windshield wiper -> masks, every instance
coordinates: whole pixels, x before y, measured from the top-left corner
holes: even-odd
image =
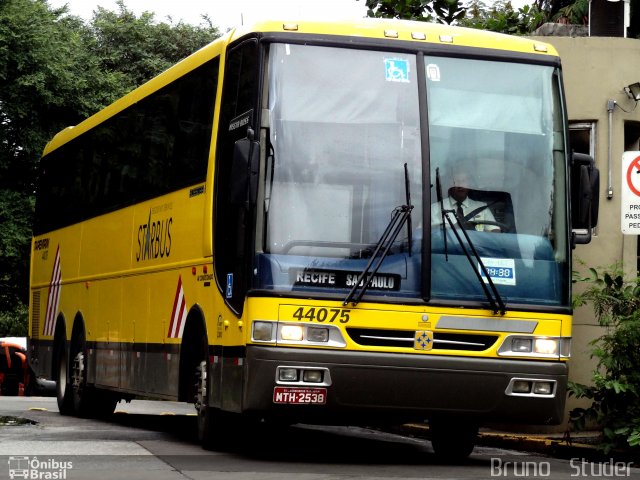
[[[440,179],[439,172],[439,166],[436,170],[436,189],[437,201],[439,204],[442,217],[441,222],[441,226],[444,245],[445,261],[449,262],[448,261],[448,248],[446,232],[445,219],[446,215],[445,212],[442,192]]]
[[[438,167],[436,170],[436,188],[437,200],[440,204],[443,220],[442,225],[446,259],[448,262],[448,257],[446,254],[446,234],[444,220],[446,219],[470,265],[476,276],[494,313],[504,315],[506,312],[506,307],[501,297],[471,239],[463,226],[464,218],[458,218],[455,210],[449,209],[445,210],[442,194],[439,172]],[[456,226],[461,230],[472,253],[473,259],[457,230]],[[482,277],[482,275],[474,266],[473,257],[477,261],[480,268],[486,279],[487,284]],[[453,215],[458,220],[455,224],[449,215]]]
[[[405,175],[405,188],[407,204],[395,207],[392,212],[392,217],[384,232],[376,244],[372,255],[365,268],[360,274],[351,290],[343,302],[343,306],[347,305],[351,302],[353,306],[357,305],[368,288],[390,250],[392,246],[406,222],[410,220],[413,207],[410,202],[410,196],[407,164],[405,163],[404,167]],[[411,232],[409,232],[409,241],[411,244]],[[376,263],[372,270],[374,262]]]
[[[409,181],[408,166],[406,162],[404,165],[405,187],[406,206],[412,209],[413,207],[411,202],[410,185]],[[408,254],[410,258],[412,255],[412,223],[411,210],[410,209],[407,219],[406,218],[407,228]]]

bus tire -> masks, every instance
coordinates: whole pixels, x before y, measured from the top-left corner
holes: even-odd
[[[86,346],[86,338],[84,329],[80,329],[72,342],[71,351],[71,356],[73,363],[70,370],[71,376],[73,407],[76,415],[86,418],[101,418],[109,416],[114,412],[118,399],[110,392],[97,389],[87,383],[88,359],[88,350]]]
[[[70,356],[72,364],[70,365],[73,405],[76,415],[83,417],[87,417],[91,416],[92,410],[91,394],[90,389],[87,384],[87,353],[84,329],[80,331],[72,341],[71,346]]]
[[[217,448],[215,426],[218,412],[209,405],[210,391],[208,377],[209,372],[208,345],[206,336],[203,336],[201,341],[202,345],[199,358],[200,360],[196,366],[194,378],[195,382],[195,396],[194,401],[197,413],[197,427],[198,439],[204,448],[209,450]]]
[[[72,389],[70,382],[69,372],[66,349],[63,341],[60,341],[57,349],[56,362],[56,393],[58,408],[61,415],[72,415],[75,413],[74,408]]]
[[[116,406],[120,399],[111,392],[105,390],[92,388],[91,391],[91,404],[90,415],[95,418],[106,418],[110,416],[114,413]]]
[[[477,441],[478,429],[477,425],[453,421],[439,420],[429,420],[429,433],[433,449],[437,457],[444,462],[457,463],[464,462],[472,452]]]
[[[195,388],[195,396],[194,401],[197,413],[197,428],[198,438],[203,448],[207,450],[221,450],[225,444],[226,434],[229,430],[229,415],[219,409],[209,405],[210,395],[210,383],[208,378],[210,370],[210,366],[207,337],[203,334],[200,341],[201,347],[199,357],[199,361],[196,365],[194,379],[196,383]]]

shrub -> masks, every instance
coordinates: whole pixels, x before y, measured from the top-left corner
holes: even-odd
[[[589,283],[584,293],[577,295],[574,301],[575,306],[592,304],[599,324],[605,328],[605,333],[590,343],[592,347],[591,356],[597,358],[597,366],[593,373],[593,385],[588,386],[570,382],[569,393],[577,398],[585,398],[592,401],[591,406],[587,408],[575,408],[570,413],[571,425],[577,430],[584,430],[587,421],[595,421],[602,430],[601,448],[607,453],[613,449],[637,450],[640,454],[640,278],[625,280],[619,268],[599,271],[590,268],[590,275],[580,280]]]

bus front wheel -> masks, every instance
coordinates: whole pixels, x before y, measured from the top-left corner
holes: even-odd
[[[197,413],[197,420],[198,438],[203,448],[209,450],[223,450],[231,447],[236,444],[238,431],[241,427],[241,420],[240,415],[227,412],[215,407],[210,406],[210,389],[211,383],[208,379],[210,368],[208,349],[208,343],[204,337],[202,351],[200,356],[201,360],[195,369],[195,395],[194,402]]]
[[[197,413],[197,422],[198,438],[203,448],[210,450],[219,448],[221,443],[221,435],[217,427],[220,420],[220,414],[219,410],[209,406],[210,390],[208,378],[210,369],[208,350],[208,342],[205,335],[201,341],[200,362],[196,365],[194,379],[195,384],[194,393],[194,402]]]
[[[440,420],[429,420],[429,433],[433,449],[437,457],[442,460],[447,462],[458,463],[466,460],[473,450],[477,441],[478,431],[478,425],[454,421]]]

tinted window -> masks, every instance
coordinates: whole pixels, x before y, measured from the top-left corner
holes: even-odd
[[[119,113],[91,130],[47,155],[42,160],[34,231],[36,235],[68,225],[150,198],[168,193],[205,180],[211,136],[218,72],[218,59],[214,59]]]

